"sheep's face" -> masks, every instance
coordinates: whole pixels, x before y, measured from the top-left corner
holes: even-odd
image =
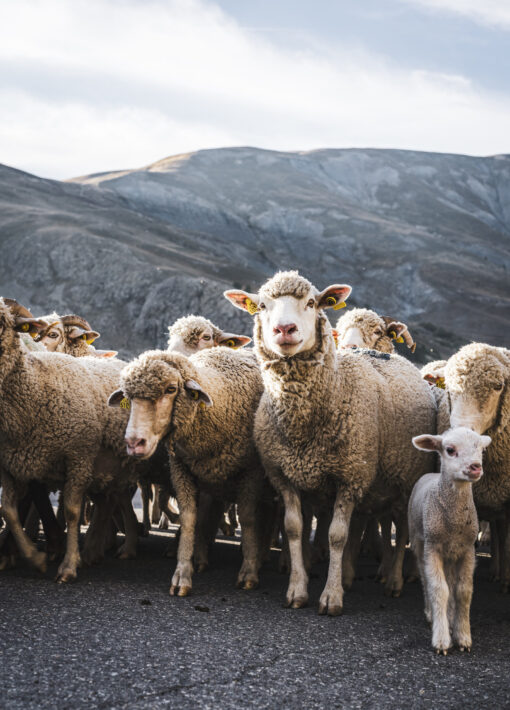
[[[45,330],[41,332],[38,339],[49,352],[65,352],[64,329],[63,325],[59,322],[53,322]]]
[[[364,348],[377,349],[378,342],[384,338],[389,340],[386,331],[386,325],[381,317],[373,311],[365,309],[355,309],[339,318],[336,327],[338,335],[338,348]],[[394,349],[389,342],[390,348]]]
[[[351,286],[334,284],[319,292],[305,279],[293,272],[284,272],[277,275],[263,286],[258,294],[254,294],[241,291],[228,291],[224,294],[235,306],[253,314],[257,313],[260,320],[263,341],[265,348],[279,357],[287,358],[311,349],[316,345],[318,313],[323,308],[339,308],[351,293]]]
[[[469,428],[459,427],[446,432],[442,436],[424,435],[412,438],[416,448],[427,451],[437,451],[441,457],[441,468],[442,474],[453,480],[464,482],[474,482],[480,479],[483,474],[482,463],[483,450],[491,443],[491,438],[487,436],[481,436]]]
[[[160,440],[170,433],[175,408],[178,398],[186,398],[192,407],[198,405],[211,406],[211,400],[194,380],[184,380],[179,370],[163,360],[150,360],[135,361],[125,368],[121,381],[122,388],[113,393],[108,400],[109,406],[129,409],[129,419],[125,434],[127,453],[138,458],[149,458],[155,451]]]
[[[497,355],[484,351],[474,356],[469,356],[471,346],[467,346],[449,360],[444,371],[446,388],[450,399],[450,422],[452,427],[464,426],[482,434],[497,425],[503,396],[508,384],[508,369],[509,363],[506,367]]]
[[[197,352],[217,346],[225,346],[233,348],[237,348],[242,347],[251,342],[251,338],[245,336],[224,332],[214,325],[206,318],[199,316],[189,316],[178,320],[174,325],[169,327],[169,331],[168,350],[180,353],[184,355],[189,356]]]

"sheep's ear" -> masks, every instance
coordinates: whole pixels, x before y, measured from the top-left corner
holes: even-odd
[[[484,449],[488,447],[491,442],[491,437],[486,435],[482,435],[480,438],[481,438],[481,442],[482,446]]]
[[[445,378],[439,374],[433,374],[429,373],[424,375],[423,379],[425,379],[428,383],[441,389],[445,389]]]
[[[436,435],[421,435],[413,438],[412,441],[413,444],[417,449],[425,451],[435,451],[440,452],[442,449],[442,436]]]
[[[206,407],[212,406],[213,402],[207,393],[203,391],[199,384],[193,380],[187,380],[185,383],[185,388],[191,398],[196,401],[203,403]]]
[[[122,402],[125,398],[122,389],[118,389],[109,396],[108,401],[108,407],[120,407]]]
[[[392,339],[396,340],[398,342],[403,342],[402,335],[407,328],[405,324],[401,322],[393,320],[390,320],[386,325],[386,335]]]
[[[88,355],[92,357],[101,358],[112,358],[117,356],[118,351],[108,350],[98,350],[90,347]]]
[[[67,332],[67,337],[73,340],[81,339],[85,340],[89,345],[93,343],[96,339],[100,337],[100,333],[91,330],[87,330],[78,326],[71,326]]]
[[[339,334],[338,330],[334,329],[332,329],[332,334],[335,342],[335,346],[338,347],[339,339]]]
[[[47,328],[49,324],[45,322],[45,321],[33,318],[16,317],[14,329],[18,332],[25,332],[30,334],[34,339],[38,334],[39,332]]]
[[[215,339],[216,344],[221,346],[225,346],[233,349],[237,349],[246,346],[252,341],[251,337],[229,333],[222,332],[220,336]]]
[[[250,293],[238,290],[228,290],[224,292],[224,296],[236,307],[240,309],[248,312],[252,315],[258,311],[259,298],[258,294]]]
[[[315,296],[316,301],[318,308],[326,309],[332,307],[335,311],[346,306],[345,302],[351,294],[352,289],[349,285],[341,284],[331,285]]]

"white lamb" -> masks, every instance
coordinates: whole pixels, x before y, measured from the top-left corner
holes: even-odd
[[[441,472],[425,474],[415,484],[409,503],[408,515],[411,546],[417,560],[424,591],[425,613],[428,622],[432,624],[432,645],[436,653],[446,655],[453,641],[460,649],[470,651],[472,645],[469,618],[475,562],[474,544],[478,533],[478,521],[471,485],[482,477],[482,453],[492,440],[489,436],[481,436],[468,428],[458,427],[440,435],[422,435],[413,438],[414,447],[424,451],[437,451],[441,458]]]

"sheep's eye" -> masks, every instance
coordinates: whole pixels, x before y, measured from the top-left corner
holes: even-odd
[[[210,335],[203,335],[202,338],[203,340],[208,341],[212,338],[211,337]]]
[[[171,394],[175,393],[176,389],[176,386],[174,385],[168,385],[165,391],[166,394]]]
[[[501,383],[497,383],[499,384],[494,385],[494,390],[499,391],[501,391],[503,388],[503,384]]]
[[[382,331],[381,329],[377,329],[374,331],[377,336],[381,336],[382,335]]]
[[[315,306],[315,299],[309,299],[308,304],[307,302],[307,307],[312,308]]]
[[[52,332],[48,334],[48,337],[53,338],[57,338],[58,336],[58,334],[56,332]]]
[[[263,310],[267,308],[266,307],[264,303],[260,303],[258,307],[259,307],[259,310]]]
[[[456,450],[455,447],[449,446],[447,448],[446,446],[446,451],[449,456],[453,456],[456,454]]]

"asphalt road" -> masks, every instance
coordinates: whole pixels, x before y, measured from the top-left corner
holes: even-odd
[[[239,545],[219,541],[212,555],[212,569],[194,577],[194,595],[180,600],[167,595],[173,561],[162,558],[167,534],[154,534],[140,542],[139,558],[133,562],[107,558],[101,565],[80,570],[77,583],[59,586],[52,581],[56,565],[43,576],[23,565],[0,575],[0,709],[28,708],[247,708],[510,708],[510,597],[499,594],[497,586],[487,580],[487,558],[479,559],[472,613],[473,652],[469,655],[454,651],[447,657],[434,656],[430,646],[430,633],[423,616],[420,584],[406,585],[401,599],[385,599],[381,587],[374,581],[375,565],[365,560],[360,564],[361,577],[346,596],[344,616],[336,618],[317,616],[317,603],[325,579],[326,565],[318,565],[310,583],[310,607],[298,611],[282,608],[286,578],[277,572],[277,553],[262,571],[260,589],[247,593],[234,588],[240,557]]]

